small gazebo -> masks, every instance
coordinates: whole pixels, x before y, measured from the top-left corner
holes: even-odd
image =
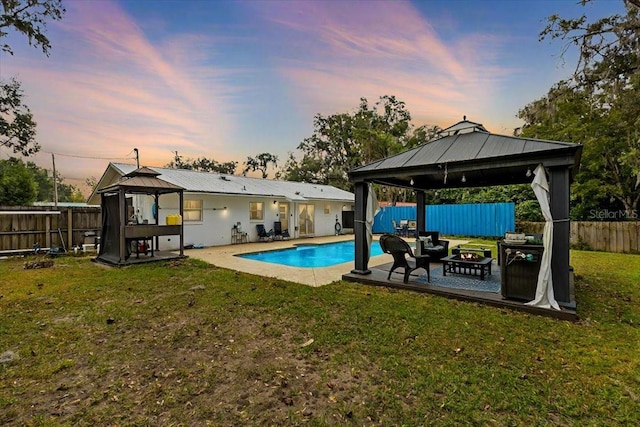
[[[570,288],[569,244],[570,231],[569,212],[570,184],[579,165],[582,147],[578,144],[492,134],[481,124],[468,121],[466,118],[462,121],[442,131],[439,138],[412,149],[351,170],[348,176],[355,186],[355,267],[350,273],[343,276],[344,280],[365,281],[370,272],[368,265],[369,258],[366,231],[367,202],[370,183],[406,188],[415,191],[417,202],[417,231],[425,231],[425,191],[434,189],[496,186],[531,183],[533,179],[532,172],[541,164],[549,176],[549,188],[550,210],[553,217],[553,231],[551,268],[555,298],[560,305],[571,309],[575,307],[575,300]]]
[[[154,261],[165,259],[184,257],[183,224],[162,225],[158,224],[158,215],[154,215],[155,224],[142,223],[131,220],[132,205],[127,202],[127,195],[152,195],[155,199],[155,206],[159,206],[159,197],[164,194],[179,193],[180,216],[183,216],[183,188],[158,178],[160,174],[146,167],[141,167],[126,175],[118,182],[100,190],[102,211],[102,227],[99,252],[95,260],[114,265],[123,265]],[[174,253],[162,253],[155,250],[158,245],[158,236],[167,236],[174,235],[179,236],[179,255]],[[132,243],[141,241],[150,243],[149,253],[152,255],[140,257],[138,253],[132,256]]]

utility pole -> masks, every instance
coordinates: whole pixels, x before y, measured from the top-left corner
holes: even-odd
[[[58,198],[57,181],[55,159],[54,153],[51,153],[52,157],[53,171],[53,177],[54,197],[54,205],[57,210],[58,207]]]
[[[137,148],[132,149],[134,150],[136,158],[136,162],[138,170],[140,168],[139,157],[139,152]]]

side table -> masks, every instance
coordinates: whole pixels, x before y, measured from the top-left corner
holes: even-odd
[[[247,243],[248,241],[248,237],[246,232],[238,231],[238,227],[233,227],[231,231],[231,244]]]

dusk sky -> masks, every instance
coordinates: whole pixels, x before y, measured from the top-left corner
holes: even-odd
[[[519,109],[545,94],[554,83],[571,75],[576,60],[575,52],[559,57],[564,44],[559,40],[537,41],[548,16],[555,13],[568,18],[587,13],[590,19],[623,12],[621,0],[600,0],[583,8],[574,0],[292,1],[63,0],[67,12],[61,22],[49,23],[47,33],[53,47],[49,58],[28,44],[27,39],[12,33],[6,39],[16,53],[12,56],[0,52],[0,78],[16,77],[22,83],[28,103],[38,124],[38,139],[43,151],[33,158],[40,166],[51,168],[51,152],[56,153],[56,167],[67,183],[78,184],[90,176],[100,178],[110,160],[134,164],[133,148],[139,148],[141,166],[163,166],[172,160],[174,151],[187,158],[205,157],[219,161],[239,161],[238,173],[247,157],[266,152],[277,155],[282,163],[313,130],[313,116],[355,111],[362,96],[373,104],[381,95],[393,95],[405,102],[415,125],[449,126],[466,116],[495,133],[509,134],[522,123],[515,117]],[[9,158],[11,151],[0,147],[0,158]]]

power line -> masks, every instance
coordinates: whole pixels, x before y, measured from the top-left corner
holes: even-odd
[[[38,151],[42,153],[52,154],[65,157],[79,158],[83,159],[104,160],[128,160],[136,157],[109,157],[89,156],[85,156],[69,154],[54,152],[43,150]],[[132,151],[126,156],[129,156],[133,151]]]

